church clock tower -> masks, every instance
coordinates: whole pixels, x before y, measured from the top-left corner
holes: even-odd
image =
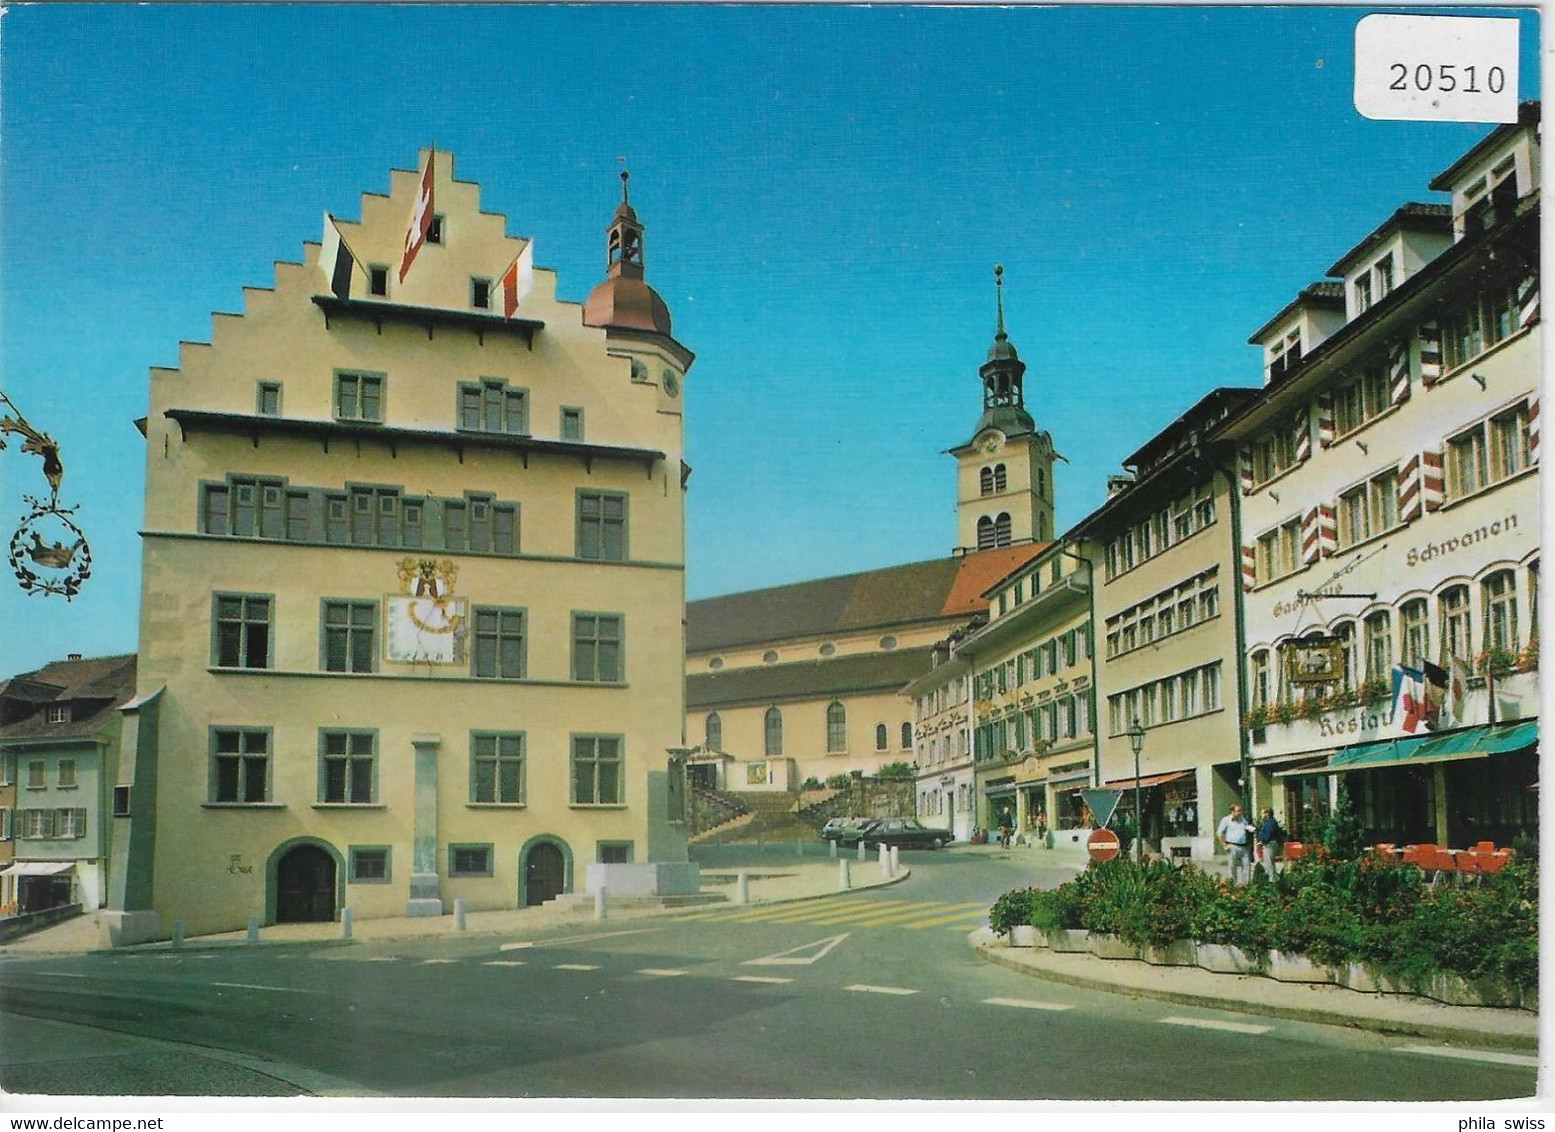
[[[1062,457],[1055,451],[1049,433],[1039,431],[1024,405],[1022,380],[1026,370],[1006,332],[1002,299],[1002,266],[996,266],[997,329],[992,347],[980,369],[984,408],[970,441],[948,451],[958,460],[958,550],[969,552],[1054,538],[1054,506],[1053,463]]]

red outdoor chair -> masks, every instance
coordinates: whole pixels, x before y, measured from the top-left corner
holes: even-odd
[[[1495,846],[1493,841],[1479,841],[1473,846],[1473,850],[1483,853],[1495,852]]]
[[[1459,869],[1455,853],[1443,847],[1431,846],[1427,859],[1429,863],[1427,867],[1435,872],[1431,883],[1435,883],[1446,877],[1456,878],[1459,874]]]
[[[1478,854],[1477,862],[1480,875],[1487,875],[1497,872],[1502,868],[1513,858],[1512,850],[1501,850],[1493,852]]]
[[[1283,857],[1285,861],[1290,861],[1297,860],[1303,857],[1306,851],[1306,847],[1304,843],[1298,842],[1286,842],[1283,846]]]

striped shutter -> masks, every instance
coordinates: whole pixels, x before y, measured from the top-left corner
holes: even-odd
[[[1519,326],[1524,327],[1537,323],[1540,317],[1540,293],[1538,277],[1529,275],[1519,286],[1517,292],[1517,302],[1519,310]]]
[[[1311,455],[1311,431],[1309,425],[1307,409],[1303,408],[1296,413],[1291,425],[1295,434],[1296,459],[1298,463],[1306,461]]]
[[[1244,447],[1239,450],[1239,463],[1241,494],[1245,497],[1251,493],[1253,484],[1253,456],[1251,447]]]
[[[1529,426],[1529,458],[1530,464],[1537,464],[1539,460],[1540,437],[1539,414],[1539,398],[1535,395],[1530,397],[1528,406]]]
[[[1431,385],[1440,379],[1442,372],[1442,357],[1440,325],[1435,319],[1423,324],[1417,332],[1420,352],[1420,367],[1422,384]]]
[[[1400,519],[1406,522],[1420,518],[1422,514],[1421,480],[1420,469],[1421,463],[1419,455],[1410,457],[1400,468],[1398,474],[1398,503]]]
[[[1301,520],[1301,560],[1304,565],[1316,562],[1320,555],[1318,508],[1312,508],[1304,513]]]
[[[1317,423],[1319,446],[1325,449],[1332,445],[1334,437],[1333,394],[1331,390],[1319,394],[1317,401]]]
[[[1333,555],[1338,549],[1337,530],[1337,511],[1334,506],[1327,504],[1320,504],[1317,509],[1318,546],[1320,554],[1325,557]]]
[[[1397,405],[1409,399],[1410,393],[1409,349],[1407,341],[1395,340],[1389,348],[1388,371],[1391,395],[1390,399],[1391,403]]]
[[[1252,591],[1256,582],[1256,546],[1251,544],[1244,544],[1241,549],[1242,557],[1242,583],[1244,591]]]
[[[1420,458],[1420,495],[1425,512],[1433,512],[1440,509],[1444,501],[1444,474],[1442,451],[1429,449],[1422,452]]]

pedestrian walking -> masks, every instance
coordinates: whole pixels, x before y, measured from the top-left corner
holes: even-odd
[[[1266,873],[1271,880],[1277,875],[1277,859],[1281,851],[1285,833],[1274,815],[1272,808],[1265,807],[1255,833],[1257,862],[1263,866]]]
[[[1217,839],[1227,852],[1231,883],[1244,883],[1250,879],[1250,853],[1253,828],[1244,818],[1242,808],[1239,803],[1234,803],[1226,816],[1222,818],[1217,828]]]

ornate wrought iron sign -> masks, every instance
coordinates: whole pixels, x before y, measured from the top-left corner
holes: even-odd
[[[71,600],[90,575],[92,558],[85,534],[72,518],[79,507],[60,507],[58,497],[64,471],[57,442],[30,424],[7,395],[0,391],[0,450],[4,450],[6,435],[22,435],[21,453],[38,455],[42,461],[42,473],[50,489],[47,499],[22,494],[27,510],[9,541],[8,560],[22,590],[29,594],[60,595]]]

